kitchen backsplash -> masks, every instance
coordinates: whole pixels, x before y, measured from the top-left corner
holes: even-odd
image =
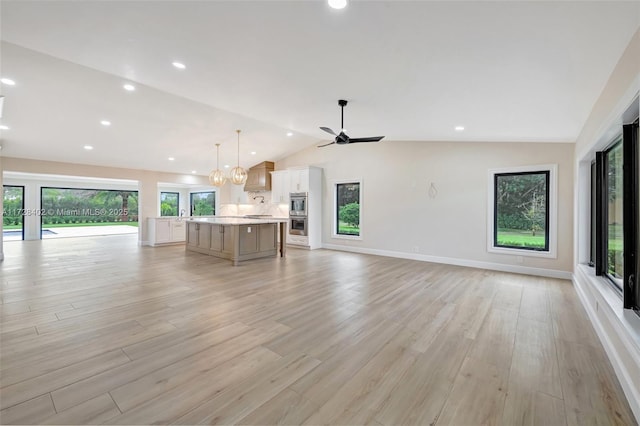
[[[265,196],[261,194],[269,194],[269,197],[265,197],[264,203],[260,203],[260,198],[253,200],[251,204],[221,204],[218,213],[219,216],[233,216],[256,215],[271,215],[275,217],[288,217],[289,213],[287,204],[270,204],[270,193],[260,193],[260,196]]]

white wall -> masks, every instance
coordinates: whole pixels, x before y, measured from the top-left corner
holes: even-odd
[[[588,260],[590,237],[589,219],[590,189],[590,164],[594,157],[595,151],[603,149],[612,139],[622,131],[621,126],[637,116],[640,106],[640,29],[633,37],[603,90],[577,140],[574,160],[576,173],[574,190],[575,210],[575,235],[574,286],[596,330],[614,368],[636,418],[640,422],[640,318],[629,310],[623,310],[621,296],[613,291],[604,278],[595,276],[593,269],[585,265]]]
[[[454,142],[408,142],[385,140],[377,143],[337,146],[322,148],[311,147],[277,162],[276,169],[306,165],[318,166],[324,168],[323,201],[323,244],[333,248],[344,248],[483,267],[545,274],[550,273],[568,277],[572,268],[572,232],[573,144]],[[547,259],[487,253],[487,237],[488,169],[543,164],[558,164],[558,259]],[[362,179],[363,200],[361,225],[363,237],[359,242],[332,238],[333,209],[332,180]],[[439,193],[433,199],[428,196],[428,189],[432,182]]]

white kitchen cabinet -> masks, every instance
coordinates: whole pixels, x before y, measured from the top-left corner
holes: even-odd
[[[287,204],[289,200],[289,186],[290,188],[289,171],[287,170],[282,170],[280,171],[275,171],[271,172],[272,177],[271,184],[271,202],[275,204]]]
[[[155,243],[167,243],[171,241],[171,219],[159,219],[155,221]]]
[[[229,181],[226,185],[230,185],[230,200],[231,204],[250,204],[248,192],[244,192],[244,185],[235,185]]]
[[[149,239],[148,244],[152,246],[167,244],[183,243],[186,239],[186,226],[184,221],[173,218],[159,217],[161,218],[148,218],[147,222]]]
[[[293,245],[310,249],[316,249],[322,247],[322,169],[311,166],[309,167],[299,167],[288,169],[289,173],[289,188],[290,192],[307,192],[307,235],[305,236],[287,234],[287,244]]]
[[[177,221],[179,220],[171,220],[171,242],[184,242],[186,239],[186,224],[183,220]]]
[[[289,169],[289,186],[290,192],[309,192],[309,168],[304,168],[302,169]]]

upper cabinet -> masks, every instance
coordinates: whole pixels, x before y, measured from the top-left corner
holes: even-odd
[[[271,181],[272,185],[271,202],[277,204],[284,203],[288,203],[289,199],[289,188],[290,184],[289,175],[289,170],[271,171]]]
[[[272,203],[288,203],[290,193],[309,192],[309,171],[308,167],[303,169],[290,169],[275,171],[271,172],[272,192]]]
[[[290,192],[309,192],[309,171],[308,167],[303,169],[289,169],[289,186]]]
[[[249,169],[248,172],[247,180],[244,187],[244,191],[270,191],[272,186],[271,177],[271,173],[274,169],[274,162],[265,161]]]

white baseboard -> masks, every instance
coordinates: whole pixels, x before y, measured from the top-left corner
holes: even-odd
[[[410,253],[366,248],[329,244],[323,244],[323,248],[334,250],[376,255],[399,258],[429,262],[469,267],[491,270],[554,278],[567,279],[572,279],[572,273],[567,271],[554,270],[496,263],[454,258],[434,256],[412,253]]]
[[[629,370],[640,371],[640,320],[635,313],[622,309],[622,303],[618,296],[614,295],[614,303],[610,303],[613,290],[606,288],[600,289],[592,283],[593,278],[584,272],[582,265],[577,265],[575,274],[573,278],[574,287],[606,352],[637,421],[640,422],[640,377],[635,377]],[[606,329],[612,330],[613,334],[607,333]]]

